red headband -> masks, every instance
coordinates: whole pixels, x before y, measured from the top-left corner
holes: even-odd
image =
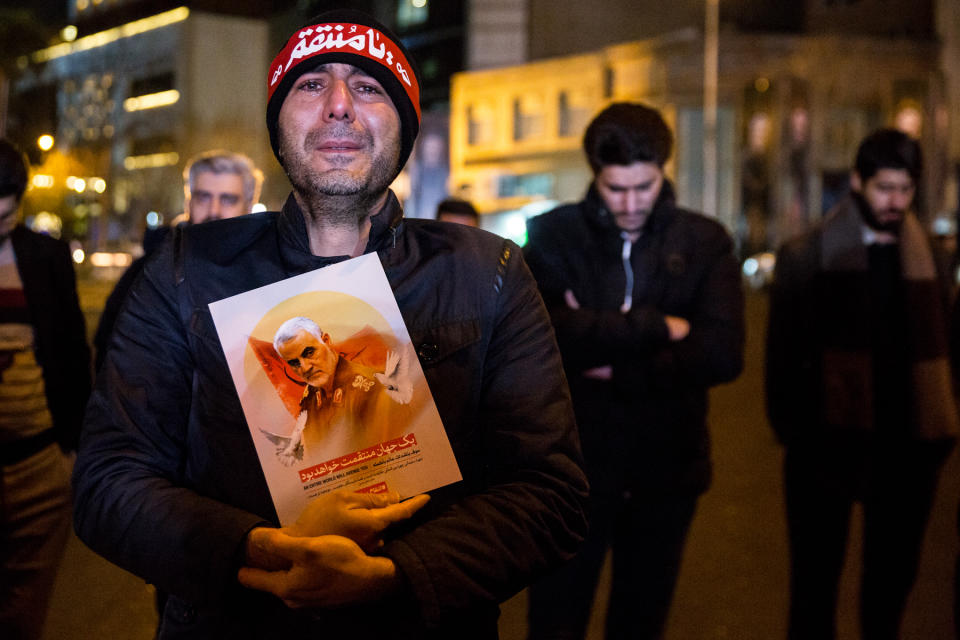
[[[362,56],[380,64],[391,71],[405,91],[414,108],[419,119],[421,115],[417,78],[403,53],[392,39],[377,29],[365,25],[349,23],[325,23],[305,27],[292,37],[271,64],[268,86],[268,102],[287,73],[298,61],[329,53],[345,53]]]

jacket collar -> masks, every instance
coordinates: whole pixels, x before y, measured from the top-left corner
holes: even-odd
[[[300,272],[325,266],[346,260],[349,256],[318,257],[311,254],[304,215],[293,194],[291,192],[279,214],[278,226],[280,249],[280,254],[287,268],[292,272]],[[370,234],[364,254],[389,249],[396,245],[396,236],[400,231],[403,220],[403,210],[393,191],[388,191],[387,199],[382,209],[372,216]]]
[[[596,183],[592,182],[584,199],[582,209],[589,224],[607,232],[619,234],[614,217],[609,211],[596,188]],[[675,207],[675,194],[672,184],[668,179],[664,178],[663,184],[650,216],[644,226],[643,231],[655,233],[662,229],[670,220],[671,214]]]

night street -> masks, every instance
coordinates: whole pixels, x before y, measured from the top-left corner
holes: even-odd
[[[0,535],[0,640],[150,640],[158,636],[391,638],[399,634],[520,640],[587,628],[585,639],[800,640],[960,640],[960,202],[960,0],[599,0],[1,0],[0,5]],[[387,491],[413,499],[370,512],[368,496]],[[116,336],[107,364],[92,344],[102,317],[101,344]],[[258,526],[272,512],[298,536]],[[67,525],[71,495],[87,547]],[[592,537],[580,511],[590,476]],[[767,419],[767,358],[771,414],[788,456]],[[583,553],[556,568],[584,536]],[[621,550],[615,572],[606,539]]]
[[[714,390],[711,415],[714,438],[715,481],[711,490],[702,498],[694,524],[666,637],[670,640],[729,639],[744,640],[769,640],[785,637],[787,604],[787,566],[786,535],[781,498],[780,450],[765,421],[762,384],[762,349],[767,299],[755,293],[748,300],[748,346],[746,371],[737,382]],[[45,639],[150,639],[155,623],[151,589],[137,578],[113,567],[72,539],[59,579]],[[952,571],[958,543],[955,528],[957,501],[960,490],[960,462],[955,451],[947,463],[927,538],[920,578],[910,602],[902,637],[908,640],[950,640],[952,636]],[[856,619],[859,544],[850,544],[847,567],[841,587],[838,640],[858,639]],[[520,640],[525,636],[525,597],[522,593],[504,605],[501,626],[503,640]],[[92,325],[109,287],[96,283],[81,286],[81,296]],[[602,638],[602,618],[595,614],[590,630],[590,639]],[[859,529],[859,520],[854,520],[854,536]],[[597,602],[606,601],[601,592]]]

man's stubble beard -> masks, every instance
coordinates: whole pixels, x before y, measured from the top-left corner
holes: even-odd
[[[854,191],[853,195],[856,201],[862,218],[867,226],[877,231],[892,233],[898,235],[901,233],[903,221],[909,210],[893,209],[888,209],[879,213],[896,212],[899,218],[894,221],[881,221],[878,214],[867,201],[861,193]]]
[[[377,202],[393,181],[399,156],[399,143],[393,146],[393,154],[388,147],[380,154],[372,157],[366,171],[358,175],[346,169],[337,168],[337,164],[348,165],[352,162],[349,157],[330,159],[334,168],[318,171],[311,165],[309,157],[318,137],[334,137],[363,143],[365,149],[374,150],[373,137],[367,132],[356,133],[350,130],[348,126],[337,124],[333,131],[322,132],[316,129],[307,133],[300,148],[280,129],[280,154],[285,170],[298,198],[311,209],[311,214],[319,214],[325,222],[334,225],[355,225],[371,214],[370,208]]]

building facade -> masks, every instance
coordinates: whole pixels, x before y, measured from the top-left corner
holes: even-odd
[[[487,216],[485,225],[522,241],[523,218],[558,203],[581,198],[591,177],[579,146],[586,123],[612,101],[642,101],[661,109],[676,132],[676,152],[666,171],[676,184],[681,203],[699,210],[705,201],[716,202],[714,214],[735,234],[743,255],[772,248],[822,214],[846,189],[847,175],[859,140],[877,126],[897,126],[920,138],[928,158],[922,211],[931,220],[954,206],[943,186],[952,180],[947,81],[938,60],[941,46],[933,35],[932,3],[901,3],[902,17],[887,5],[879,12],[876,0],[835,3],[820,1],[775,11],[742,3],[721,3],[718,61],[717,158],[716,193],[704,195],[704,51],[703,2],[678,2],[677,11],[634,6],[633,12],[613,1],[608,16],[581,4],[548,18],[538,0],[527,4],[537,36],[530,39],[528,57],[546,57],[505,67],[464,72],[454,77],[451,95],[451,191],[473,200]],[[604,24],[617,36],[667,29],[664,33],[581,51],[605,38]],[[557,56],[558,50],[582,52]]]
[[[83,239],[89,249],[124,248],[137,242],[147,221],[169,220],[182,210],[182,169],[189,156],[214,147],[244,152],[261,168],[274,162],[264,130],[263,109],[266,99],[265,83],[251,82],[250,77],[265,78],[269,62],[267,23],[253,18],[215,14],[176,7],[34,52],[13,85],[11,111],[31,127],[30,109],[46,108],[52,113],[39,121],[57,141],[38,168],[27,204],[46,202],[41,190],[66,194],[54,215],[61,217],[64,237]],[[264,200],[280,201],[287,189],[265,184]]]

